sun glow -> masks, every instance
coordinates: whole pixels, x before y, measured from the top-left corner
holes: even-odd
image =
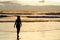
[[[36,5],[34,6],[39,5],[37,6],[46,5],[60,5],[60,0],[43,0],[45,1],[41,0],[0,0],[1,1],[10,1],[23,5]],[[42,1],[43,1],[43,2],[42,3]]]
[[[60,0],[45,0],[43,1],[45,2],[40,2],[44,0],[17,0],[16,0],[16,3],[19,3],[23,5],[60,5]]]

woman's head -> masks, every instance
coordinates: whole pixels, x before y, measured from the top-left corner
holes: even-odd
[[[21,21],[20,16],[17,16],[16,23],[20,23]]]
[[[17,19],[20,19],[20,16],[17,16]]]

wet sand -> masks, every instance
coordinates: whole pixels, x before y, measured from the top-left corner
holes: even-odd
[[[19,40],[60,40],[60,22],[23,22],[22,24],[21,31],[19,35],[19,37],[20,35]],[[9,22],[8,22],[6,23],[0,23],[0,40],[17,40],[16,32],[16,28],[13,27],[14,23],[12,22],[13,23]]]

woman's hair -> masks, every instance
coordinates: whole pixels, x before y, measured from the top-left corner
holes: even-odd
[[[17,19],[20,19],[20,16],[17,16]]]
[[[17,16],[17,20],[20,21],[21,21],[20,16]]]

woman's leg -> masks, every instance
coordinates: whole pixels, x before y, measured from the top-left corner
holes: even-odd
[[[19,36],[20,28],[17,28],[17,36]]]

